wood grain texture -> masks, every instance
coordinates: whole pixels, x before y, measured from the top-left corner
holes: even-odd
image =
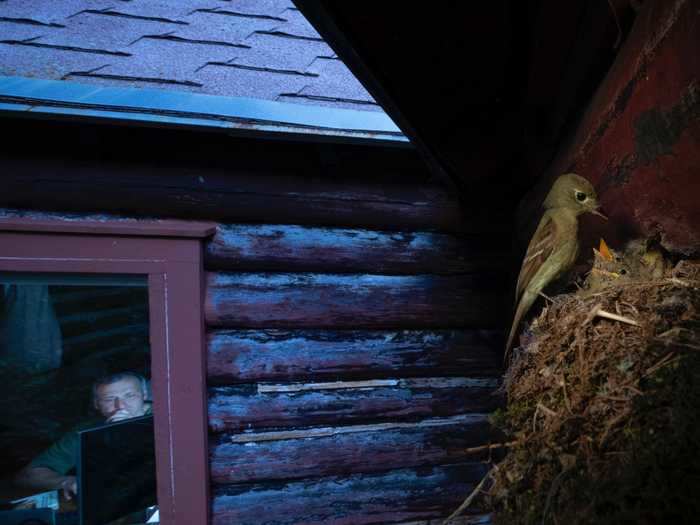
[[[699,0],[669,0],[652,2],[644,2],[608,73],[591,98],[577,125],[561,147],[545,172],[539,175],[540,184],[521,204],[518,214],[518,234],[523,245],[536,222],[535,212],[554,179],[561,173],[574,172],[588,179],[595,186],[599,201],[609,220],[602,221],[583,216],[580,224],[581,264],[590,256],[590,249],[603,237],[612,248],[620,248],[632,238],[657,238],[668,251],[693,258],[700,256],[700,179],[697,175],[700,164],[700,149],[698,145],[700,134],[700,55],[698,49],[697,17],[700,4]]]
[[[265,433],[257,434],[254,441],[234,442],[232,438],[245,437],[245,434],[219,435],[210,442],[210,471],[213,484],[219,484],[314,477],[383,471],[393,468],[402,468],[453,463],[474,459],[465,452],[466,448],[482,444],[493,435],[486,416],[480,413],[446,418],[434,419],[413,423],[396,423],[316,429],[299,437],[284,439],[288,435],[275,433],[281,439],[266,439]]]
[[[266,175],[217,169],[166,167],[136,164],[130,165],[66,160],[32,159],[1,159],[0,165],[3,176],[3,190],[0,196],[0,207],[23,208],[75,212],[128,213],[138,215],[270,224],[299,224],[396,230],[460,231],[465,228],[474,231],[494,228],[493,220],[483,210],[479,217],[463,218],[457,201],[452,199],[439,186],[431,186],[323,181],[293,176]]]
[[[315,274],[265,274],[211,273],[207,273],[205,318],[208,326],[235,328],[437,328],[470,327],[486,328],[499,326],[507,312],[507,290],[503,289],[504,280],[492,275],[433,276],[429,275],[404,276]]]
[[[349,229],[316,228],[291,225],[220,225],[215,236],[205,244],[205,267],[210,270],[281,271],[340,273],[423,274],[453,274],[501,268],[508,259],[505,243],[495,242],[500,238],[474,235],[460,238],[452,235],[424,232],[395,232]]]
[[[429,379],[378,381],[379,386],[368,387],[343,388],[343,383],[302,384],[298,387],[308,389],[285,392],[255,392],[255,385],[239,387],[222,387],[210,389],[208,412],[210,430],[214,432],[235,432],[248,429],[279,428],[306,426],[352,424],[360,422],[392,422],[417,420],[422,418],[450,416],[472,412],[490,412],[503,404],[501,398],[495,394],[499,381],[495,379],[476,380],[463,378],[443,379]],[[291,385],[282,385],[282,390],[288,390]]]
[[[309,525],[361,525],[391,523],[444,518],[457,508],[467,495],[486,473],[488,466],[480,463],[467,463],[453,466],[395,470],[378,474],[362,474],[306,480],[285,483],[255,484],[241,484],[214,488],[212,507],[212,525],[271,525],[303,523]]]
[[[366,379],[387,377],[446,376],[466,375],[472,377],[496,376],[501,373],[502,333],[496,330],[425,330],[381,331],[342,330],[211,330],[207,335],[208,363],[208,380],[210,384],[225,384],[264,381]]]

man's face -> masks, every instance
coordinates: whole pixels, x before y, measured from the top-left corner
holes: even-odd
[[[107,422],[112,422],[144,415],[145,408],[144,403],[144,394],[140,382],[136,378],[128,377],[109,384],[99,385],[96,389],[95,406],[105,418]]]

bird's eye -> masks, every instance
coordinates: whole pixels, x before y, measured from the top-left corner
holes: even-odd
[[[579,191],[575,191],[575,198],[580,202],[585,202],[587,198],[587,195],[583,192]]]
[[[623,268],[624,269],[620,269],[618,273],[621,275],[625,275],[627,274],[627,270]]]

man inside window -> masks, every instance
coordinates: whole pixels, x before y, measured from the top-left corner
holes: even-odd
[[[35,458],[16,475],[15,480],[17,485],[39,491],[62,490],[64,497],[70,500],[77,494],[77,485],[75,476],[71,474],[77,463],[79,444],[78,431],[105,423],[111,423],[145,415],[152,413],[149,401],[148,382],[140,375],[130,372],[123,372],[103,377],[93,384],[93,405],[100,415],[98,419],[83,423],[66,434],[50,447]]]

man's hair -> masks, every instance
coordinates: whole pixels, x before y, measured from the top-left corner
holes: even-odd
[[[150,400],[150,390],[149,381],[143,376],[134,372],[125,371],[102,376],[93,383],[92,392],[93,402],[97,401],[97,390],[100,386],[113,384],[114,383],[126,379],[135,379],[139,383],[145,400]]]

